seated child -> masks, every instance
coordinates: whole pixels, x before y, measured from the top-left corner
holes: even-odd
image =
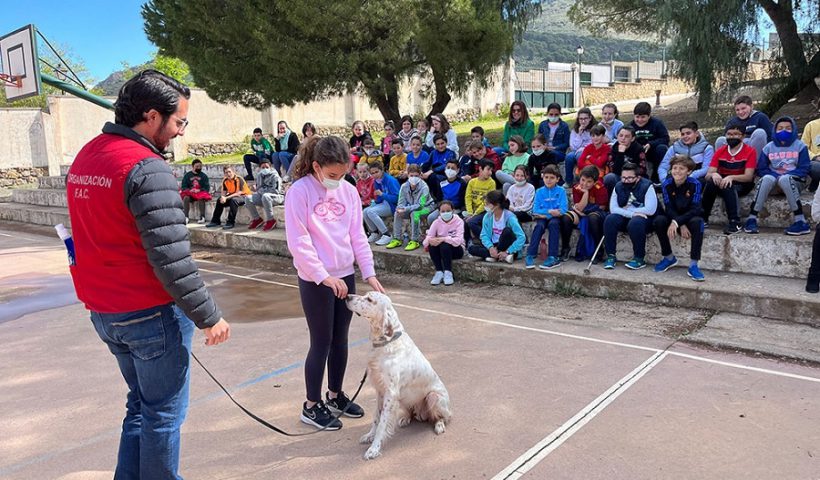
[[[742,231],[739,210],[739,197],[747,195],[754,189],[754,177],[757,166],[757,157],[755,149],[743,142],[743,127],[738,124],[730,124],[725,131],[726,144],[717,149],[705,176],[705,185],[703,197],[703,213],[705,222],[708,223],[718,193],[723,200],[729,222],[723,229],[723,234],[730,235]]]
[[[665,155],[659,167],[659,177],[662,182],[669,174],[671,159],[676,155],[684,155],[689,157],[695,162],[696,166],[690,177],[699,180],[704,178],[710,167],[715,150],[698,130],[698,124],[691,120],[680,127],[680,139],[675,142]]]
[[[412,164],[416,164],[420,167],[429,161],[429,153],[423,150],[423,142],[422,138],[418,136],[414,136],[410,142],[410,150],[407,154],[407,158],[406,162],[408,166]]]
[[[812,255],[805,290],[809,293],[816,293],[820,292],[820,229],[816,229],[815,237],[813,241]],[[815,223],[820,223],[820,189],[818,189],[813,198],[811,213],[813,219]]]
[[[635,164],[638,168],[638,175],[642,177],[647,177],[646,160],[646,156],[644,151],[640,145],[635,141],[635,131],[629,126],[625,126],[620,129],[617,135],[617,142],[612,145],[610,154],[607,164],[608,173],[604,176],[604,185],[611,196],[614,187],[620,179],[623,165],[627,163]]]
[[[389,165],[390,165],[389,170],[390,175],[397,179],[402,183],[407,179],[407,153],[405,155],[403,141],[399,138],[393,139],[391,144],[392,154]]]
[[[651,105],[647,102],[639,102],[633,109],[634,114],[633,119],[629,124],[633,129],[635,133],[637,142],[643,149],[646,155],[647,165],[651,167],[651,174],[650,179],[655,183],[659,183],[658,176],[658,168],[669,147],[669,136],[667,128],[661,120],[651,115]]]
[[[624,125],[624,124],[618,117],[619,112],[616,105],[612,103],[607,103],[602,108],[602,112],[601,119],[598,124],[604,127],[606,131],[607,143],[612,143],[616,141],[618,132]]]
[[[467,247],[469,252],[473,257],[483,258],[488,262],[505,261],[512,264],[526,242],[526,237],[514,214],[508,210],[509,204],[501,191],[493,190],[486,195],[484,208],[486,213],[483,217],[480,235],[480,243],[474,242]]]
[[[466,154],[462,156],[459,162],[459,175],[467,182],[478,176],[480,162],[485,159],[490,160],[494,166],[494,172],[500,170],[501,166],[501,162],[499,158],[492,148],[484,146],[479,140],[471,140],[466,143],[465,150]]]
[[[617,240],[618,232],[627,231],[633,245],[633,259],[626,264],[627,268],[634,270],[646,267],[645,256],[646,235],[652,230],[652,216],[656,213],[658,203],[654,187],[651,181],[638,175],[638,166],[631,163],[623,164],[620,182],[616,184],[610,199],[609,213],[604,222],[605,245],[607,258],[604,264],[604,269],[614,269],[616,265]],[[624,127],[621,132],[628,128]]]
[[[369,234],[368,241],[377,245],[383,246],[391,242],[392,238],[388,233],[388,229],[383,219],[393,216],[396,208],[399,190],[399,184],[397,180],[384,171],[383,163],[376,161],[370,168],[370,173],[374,180],[373,186],[375,198],[368,207],[363,210],[363,217],[366,229]]]
[[[471,140],[476,140],[482,142],[483,146],[491,149],[491,145],[489,141],[485,136],[485,130],[480,126],[476,126],[471,129]]]
[[[366,131],[365,125],[362,121],[356,120],[352,125],[352,135],[349,141],[351,160],[354,163],[358,163],[363,150],[363,144],[365,139],[370,137],[370,133]]]
[[[207,175],[202,172],[203,166],[201,160],[196,159],[192,161],[192,170],[188,172],[183,176],[180,194],[183,201],[183,209],[187,223],[189,216],[191,203],[194,202],[198,205],[199,212],[198,223],[205,224],[205,214],[206,202],[211,200],[209,179]]]
[[[392,156],[392,143],[394,139],[398,139],[398,137],[395,133],[395,126],[393,121],[389,120],[384,123],[383,127],[385,134],[381,142],[380,148],[381,152],[385,155],[384,159],[385,163],[389,164],[390,157]]]
[[[426,145],[427,138],[429,131],[429,122],[425,119],[420,119],[417,123],[417,129],[416,127],[418,137],[421,139],[422,145],[422,150],[428,153],[432,152],[433,148]]]
[[[607,164],[611,151],[611,147],[606,141],[606,131],[604,127],[600,125],[595,125],[590,129],[591,143],[586,146],[578,158],[575,174],[578,175],[581,170],[588,166],[593,166],[597,168],[599,173],[599,178],[603,179],[607,172]]]
[[[356,173],[356,187],[361,199],[363,209],[368,207],[375,201],[374,184],[375,179],[370,173],[370,168],[366,163],[362,162],[357,164]]]
[[[484,214],[485,198],[488,193],[496,189],[496,183],[492,176],[494,169],[494,164],[490,161],[486,159],[482,159],[479,164],[479,173],[477,177],[472,179],[468,182],[465,194],[465,209],[462,214],[465,220],[465,242],[469,244],[472,237],[478,238],[480,235]]]
[[[519,165],[515,167],[514,175],[515,183],[508,189],[507,198],[510,203],[510,209],[516,216],[520,224],[532,221],[531,214],[535,197],[535,187],[527,181],[527,167],[523,165]]]
[[[562,109],[560,105],[556,103],[551,103],[547,108],[547,119],[541,122],[537,132],[543,136],[544,140],[545,149],[553,155],[555,164],[559,164],[565,161],[566,154],[570,144],[571,131],[569,125],[561,119],[561,113]],[[540,169],[534,175],[540,178]]]
[[[544,134],[538,133],[534,137],[531,143],[532,150],[527,163],[527,176],[534,187],[538,188],[543,185],[541,178],[541,173],[546,165],[558,165],[558,157],[555,153],[548,150]]]
[[[245,166],[246,172],[245,180],[250,181],[254,179],[253,175],[252,166],[253,163],[259,164],[263,159],[271,160],[273,148],[268,140],[263,137],[262,129],[257,127],[253,131],[251,142],[251,149],[253,153],[244,155],[243,160]]]
[[[447,200],[443,200],[439,205],[437,218],[431,223],[423,243],[431,258],[436,270],[430,285],[439,285],[443,281],[445,285],[452,285],[454,281],[452,270],[452,261],[463,258],[465,245],[464,234],[464,221],[454,212],[453,205]]]
[[[464,209],[467,184],[462,178],[458,176],[458,170],[459,162],[454,159],[449,159],[446,165],[445,172],[446,179],[440,182],[439,189],[441,193],[443,201],[449,201],[451,208],[457,216]],[[439,211],[435,210],[428,215],[427,220],[429,226],[438,217]]]
[[[603,236],[603,226],[609,203],[607,190],[599,180],[599,169],[593,165],[588,165],[579,172],[579,182],[572,188],[572,196],[573,206],[561,219],[561,226],[562,242],[561,257],[562,261],[568,260],[570,252],[570,241],[572,232],[575,228],[579,228],[580,234],[576,249],[576,260],[580,261],[592,257]]]
[[[265,214],[263,231],[268,231],[272,229],[276,226],[276,221],[274,217],[273,206],[284,204],[284,192],[282,180],[276,170],[272,168],[270,161],[264,160],[260,164],[260,168],[258,172],[258,176],[253,193],[245,197],[245,206],[249,213],[252,219],[248,227],[249,230],[253,230],[262,225],[263,221],[258,212],[256,206],[262,206]]]
[[[674,239],[678,232],[683,239],[691,239],[690,264],[687,274],[695,281],[704,281],[705,277],[698,267],[703,243],[704,229],[703,211],[701,206],[702,194],[702,185],[700,181],[689,176],[694,169],[696,164],[692,159],[684,155],[677,155],[670,161],[670,176],[663,181],[662,188],[664,207],[659,209],[654,221],[654,228],[659,240],[663,259],[653,268],[657,272],[664,272],[677,264],[677,258],[673,255],[670,239]]]
[[[754,202],[744,228],[746,233],[758,233],[757,216],[775,185],[785,194],[794,217],[794,223],[784,231],[788,235],[802,235],[810,233],[810,227],[805,219],[800,198],[800,194],[805,188],[810,169],[810,161],[806,145],[798,137],[796,122],[790,117],[781,117],[775,123],[774,139],[764,147],[758,160],[757,172],[761,179],[758,183]]]
[[[359,163],[364,163],[369,166],[378,161],[384,165],[384,158],[381,151],[375,148],[375,143],[373,139],[369,137],[364,139],[362,144],[363,148],[359,158]]]
[[[411,219],[411,231],[410,240],[405,248],[406,251],[411,251],[420,247],[420,223],[431,211],[434,205],[434,201],[429,192],[428,186],[422,180],[418,166],[412,164],[408,169],[408,181],[401,185],[393,223],[393,240],[387,244],[386,248],[393,249],[403,245],[402,234],[405,219]]]
[[[212,217],[211,222],[206,225],[207,228],[213,228],[221,226],[221,216],[226,205],[229,209],[229,214],[224,229],[231,229],[235,227],[235,223],[236,215],[240,206],[244,204],[244,198],[251,193],[250,189],[244,179],[236,175],[231,166],[222,167],[224,176],[222,184],[221,194],[215,205]]]
[[[430,191],[435,198],[442,198],[439,189],[440,182],[445,179],[444,171],[448,161],[456,159],[456,155],[452,150],[448,148],[447,137],[442,134],[435,134],[433,138],[433,142],[435,149],[431,152],[429,160],[421,166],[421,177],[427,184]]]
[[[410,142],[413,137],[418,135],[418,131],[413,127],[413,121],[412,116],[406,115],[401,118],[401,129],[397,133],[398,138],[402,140],[405,152],[410,152]]]
[[[572,185],[574,182],[574,173],[576,170],[577,161],[586,146],[591,143],[591,130],[596,124],[595,118],[589,108],[584,107],[578,110],[575,123],[570,133],[569,150],[565,158],[565,170],[566,174],[565,179],[568,184]]]
[[[508,146],[509,152],[505,158],[500,171],[496,171],[496,179],[502,183],[502,187],[505,194],[511,185],[515,183],[513,175],[515,168],[519,165],[527,165],[529,157],[523,137],[519,135],[514,135],[509,139]]]
[[[548,257],[539,268],[546,269],[556,268],[560,264],[559,251],[559,245],[561,221],[561,216],[567,212],[568,207],[567,194],[564,188],[558,185],[560,175],[556,165],[547,165],[542,172],[542,178],[544,185],[535,192],[535,198],[532,213],[536,225],[532,233],[525,261],[525,268],[529,269],[534,268],[540,242],[545,232],[549,230],[548,245]]]
[[[727,129],[730,124],[739,125],[742,129],[744,135],[743,142],[751,147],[755,149],[757,157],[760,157],[762,150],[765,145],[773,140],[773,126],[768,116],[764,113],[753,109],[753,99],[745,94],[736,98],[734,102],[734,108],[736,115],[727,121]],[[719,149],[726,144],[726,137],[719,137],[715,143],[715,149]]]

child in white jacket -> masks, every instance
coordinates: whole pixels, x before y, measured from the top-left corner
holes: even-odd
[[[520,224],[532,221],[531,214],[534,202],[535,194],[535,189],[533,185],[528,182],[526,165],[517,165],[514,171],[514,175],[515,183],[507,190],[507,198],[510,203],[510,209],[518,219]]]

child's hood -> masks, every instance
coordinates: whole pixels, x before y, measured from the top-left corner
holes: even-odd
[[[788,147],[792,145],[798,137],[798,130],[797,125],[795,121],[792,117],[786,116],[781,116],[774,124],[775,128],[779,123],[788,121],[791,125],[791,134],[788,139],[784,142],[779,141],[777,138],[772,139],[775,146],[782,147]]]

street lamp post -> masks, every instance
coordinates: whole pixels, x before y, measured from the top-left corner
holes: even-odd
[[[582,79],[582,68],[581,57],[584,52],[584,47],[581,45],[577,45],[576,52],[578,56],[578,84],[579,100],[579,104],[581,105],[583,104]]]

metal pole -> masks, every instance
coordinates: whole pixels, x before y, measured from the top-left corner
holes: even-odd
[[[638,53],[637,61],[636,76],[636,82],[640,82],[640,72],[641,54],[641,50],[639,50]]]
[[[65,82],[45,73],[41,73],[41,81],[47,84],[85,100],[107,109],[114,110],[114,106],[112,102],[89,92],[70,83]]]

